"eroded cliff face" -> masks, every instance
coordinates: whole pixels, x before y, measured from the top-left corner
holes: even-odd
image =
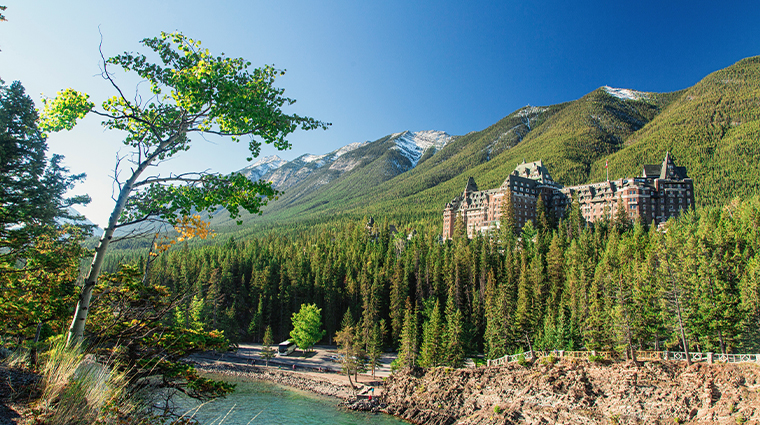
[[[576,361],[564,361],[554,364],[521,366],[516,364],[498,367],[458,370],[443,368],[400,372],[385,380],[386,411],[413,423],[424,424],[672,424],[678,423],[707,424],[760,424],[760,364],[716,365],[654,362],[636,366],[632,363],[605,365]]]

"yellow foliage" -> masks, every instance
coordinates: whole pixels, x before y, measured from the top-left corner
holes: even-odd
[[[154,243],[154,247],[150,255],[157,256],[166,251],[174,244],[197,237],[201,239],[205,239],[210,236],[215,238],[215,234],[211,227],[210,222],[204,221],[198,214],[191,216],[184,216],[173,226],[178,235],[175,239],[170,239],[166,237],[159,241]]]

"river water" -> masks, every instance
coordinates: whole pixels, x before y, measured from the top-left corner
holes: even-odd
[[[218,399],[203,405],[193,415],[202,425],[252,425],[293,424],[380,425],[397,425],[406,423],[389,415],[347,411],[337,408],[338,399],[291,389],[264,381],[245,381],[224,377],[225,380],[236,384],[235,392],[223,399]],[[190,410],[187,416],[192,415],[194,410]]]

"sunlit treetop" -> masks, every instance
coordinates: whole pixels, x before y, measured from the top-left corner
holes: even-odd
[[[173,223],[180,217],[203,211],[211,212],[219,206],[225,207],[236,218],[240,208],[256,214],[267,200],[275,199],[277,193],[266,182],[251,182],[239,175],[223,176],[206,172],[137,179],[148,167],[190,148],[190,133],[203,133],[229,137],[236,142],[245,136],[249,138],[250,160],[259,155],[262,142],[271,144],[281,150],[291,147],[286,137],[298,128],[305,130],[326,129],[330,124],[312,118],[284,113],[283,109],[296,101],[283,96],[284,89],[274,87],[274,79],[285,72],[268,65],[251,69],[251,63],[240,58],[229,58],[224,55],[214,56],[198,42],[179,33],[163,33],[158,37],[145,39],[140,42],[153,52],[154,63],[145,55],[137,53],[125,53],[103,60],[102,77],[113,86],[116,94],[102,102],[98,109],[87,94],[69,88],[59,92],[54,99],[43,99],[44,108],[39,127],[44,131],[71,130],[78,120],[92,113],[104,118],[102,124],[109,130],[125,131],[124,144],[132,148],[133,179],[127,180],[129,199],[120,215],[121,224],[143,219],[148,216],[159,216]],[[135,73],[150,85],[149,93],[128,98],[116,82],[113,66],[129,73]]]
[[[143,39],[141,43],[152,50],[160,59],[159,63],[152,63],[144,54],[126,53],[105,59],[103,74],[114,86],[118,94],[102,102],[102,111],[96,111],[86,95],[70,89],[61,92],[56,100],[45,102],[43,128],[52,131],[71,128],[77,119],[91,111],[106,118],[102,125],[110,129],[124,130],[129,134],[123,143],[135,147],[145,144],[156,145],[170,138],[176,139],[169,150],[158,155],[161,159],[188,148],[187,133],[202,132],[232,137],[235,141],[241,136],[250,136],[249,148],[253,158],[260,153],[260,139],[280,149],[290,148],[286,136],[299,128],[306,130],[326,128],[330,125],[311,118],[282,112],[282,107],[294,104],[295,100],[283,96],[284,89],[273,87],[275,78],[285,72],[268,65],[250,70],[251,63],[241,58],[229,58],[224,55],[214,56],[198,42],[179,33],[163,33],[158,37]],[[129,72],[134,72],[149,83],[153,96],[146,100],[138,96],[129,100],[114,81],[108,65],[116,65]]]

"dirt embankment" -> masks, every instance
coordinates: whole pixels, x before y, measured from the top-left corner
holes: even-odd
[[[644,424],[760,424],[760,365],[753,364],[719,365],[695,364],[691,366],[677,362],[649,363],[637,366],[631,363],[606,365],[583,362],[563,361],[555,364],[526,366],[515,364],[498,367],[456,370],[445,368],[409,371],[391,376],[385,382],[386,411],[413,423],[424,424]]]
[[[40,396],[38,385],[40,377],[37,375],[28,371],[18,369],[10,368],[4,365],[0,365],[0,425],[11,425],[20,422],[26,414],[30,411],[31,403]]]

